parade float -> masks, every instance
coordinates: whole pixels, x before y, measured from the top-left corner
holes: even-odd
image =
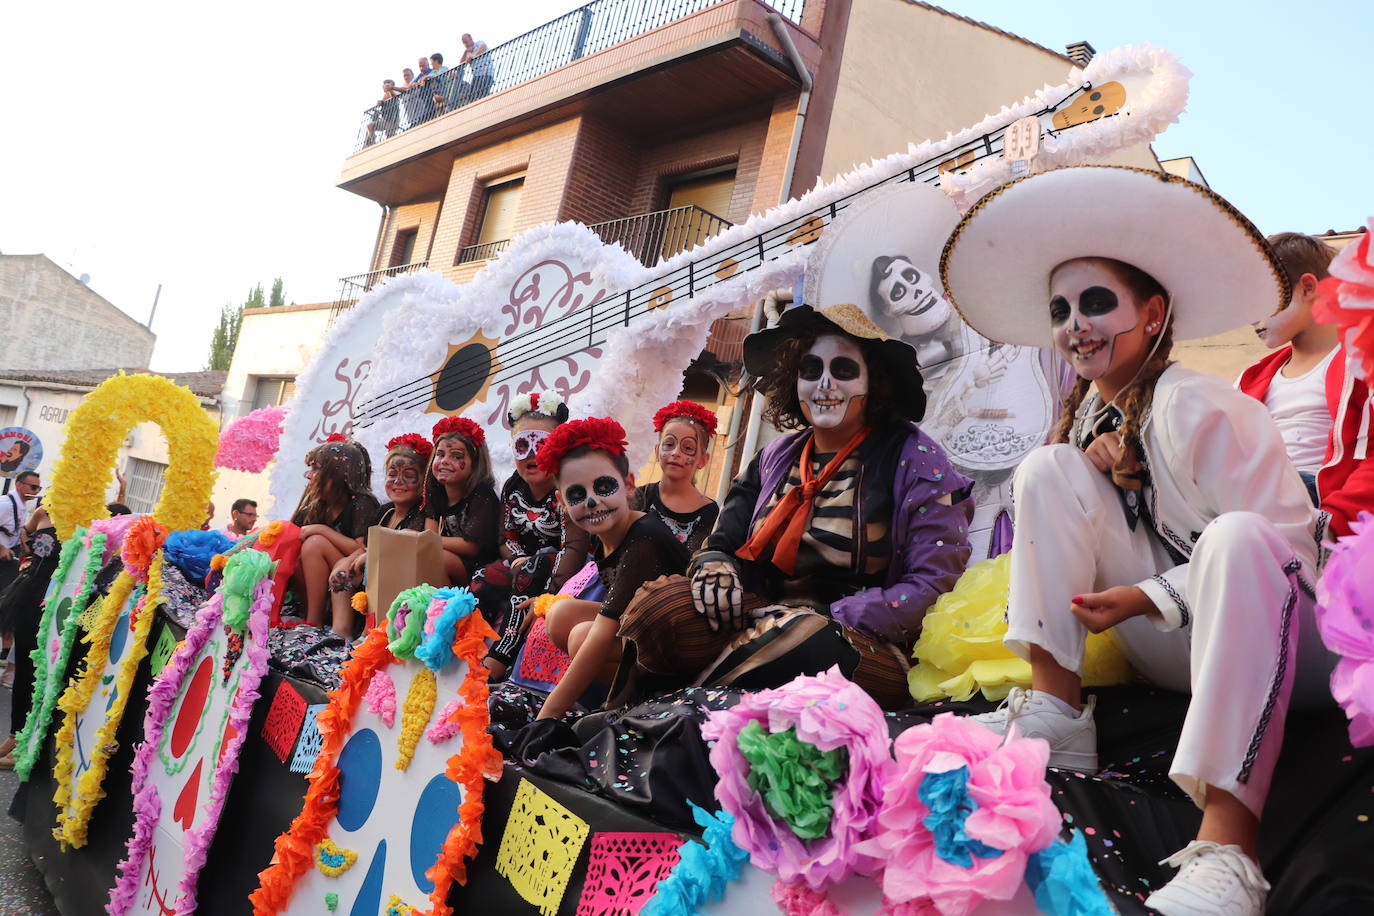
[[[531,760],[499,755],[499,704],[490,705],[481,648],[492,635],[467,591],[418,583],[391,600],[340,671],[281,649],[282,593],[299,549],[293,527],[277,520],[233,545],[198,538],[216,464],[270,475],[278,507],[299,501],[306,453],[333,435],[351,435],[378,455],[391,437],[428,425],[435,414],[464,415],[488,428],[495,463],[510,466],[509,403],[525,391],[553,389],[568,397],[575,416],[608,416],[647,430],[654,408],[677,397],[685,368],[705,343],[711,322],[787,286],[817,298],[851,300],[922,354],[933,435],[981,489],[984,556],[1006,547],[1009,472],[1051,427],[1059,370],[1037,351],[989,344],[942,304],[938,257],[947,232],[982,193],[1030,170],[1085,162],[1151,139],[1183,113],[1188,74],[1168,52],[1146,46],[1116,50],[975,126],[865,165],[651,268],[574,223],[530,229],[464,287],[429,272],[395,278],[371,292],[335,322],[288,409],[242,419],[223,436],[175,385],[142,375],[111,379],[72,415],[84,451],[64,447],[49,504],[65,546],[43,610],[33,712],[17,741],[25,842],[63,913],[245,913],[438,914],[469,911],[554,914],[826,913],[1144,913],[1143,899],[1168,876],[1157,863],[1194,834],[1199,813],[1166,777],[1187,697],[1133,685],[1099,690],[1101,773],[1046,770],[1043,743],[995,737],[957,717],[1029,676],[996,640],[912,676],[924,704],[891,714],[834,671],[766,691],[688,688],[577,726],[579,743]],[[1367,520],[1322,584],[1327,644],[1345,656],[1333,687],[1353,720],[1316,716],[1293,722],[1279,772],[1320,773],[1273,797],[1260,858],[1275,884],[1274,911],[1330,912],[1368,893],[1374,847],[1367,835],[1374,765],[1368,716],[1369,588],[1356,572],[1374,525]],[[104,519],[103,494],[119,436],[144,419],[159,422],[173,446],[164,502],[147,518]],[[1368,289],[1354,268],[1329,301],[1368,353]],[[998,589],[996,568],[982,565],[958,600]],[[1119,658],[1101,657],[1101,684],[1130,680]],[[893,296],[892,270],[909,271],[912,289]],[[633,465],[647,457],[648,438],[630,436]]]

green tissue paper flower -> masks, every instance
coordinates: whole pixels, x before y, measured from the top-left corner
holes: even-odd
[[[847,768],[847,755],[844,749],[823,751],[812,744],[798,739],[795,727],[776,733],[767,733],[756,720],[747,724],[739,733],[737,743],[739,750],[751,767],[747,779],[750,787],[761,795],[770,813],[785,822],[800,839],[819,839],[828,833],[832,817],[832,784],[843,776]]]

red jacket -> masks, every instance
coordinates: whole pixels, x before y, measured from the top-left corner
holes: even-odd
[[[1321,508],[1331,515],[1331,529],[1338,537],[1351,534],[1350,523],[1362,511],[1374,512],[1374,460],[1367,460],[1371,455],[1371,439],[1374,435],[1374,404],[1368,384],[1348,371],[1344,349],[1329,364],[1325,382],[1328,406],[1334,421],[1328,440],[1325,460],[1316,478]],[[1236,385],[1242,392],[1263,401],[1273,377],[1287,361],[1292,351],[1291,346],[1286,346],[1265,357],[1244,371]]]

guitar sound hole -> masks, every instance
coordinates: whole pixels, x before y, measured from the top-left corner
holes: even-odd
[[[492,365],[492,354],[486,347],[478,343],[471,343],[457,351],[451,356],[442,369],[435,387],[434,402],[439,409],[445,411],[456,411],[468,405],[483,388]]]

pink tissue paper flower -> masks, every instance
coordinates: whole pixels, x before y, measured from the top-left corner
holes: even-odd
[[[235,420],[221,432],[215,462],[216,467],[255,473],[263,471],[278,451],[283,421],[287,408],[281,406],[270,406],[261,408]]]
[[[1340,657],[1331,677],[1331,692],[1350,718],[1349,731],[1352,744],[1358,747],[1374,745],[1374,577],[1367,572],[1374,561],[1374,515],[1364,511],[1351,524],[1352,534],[1340,538],[1331,552],[1317,587],[1316,617],[1319,631],[1326,646]]]
[[[881,883],[889,910],[895,913],[937,913],[943,916],[967,916],[986,899],[1009,901],[1022,885],[1028,856],[1055,841],[1061,821],[1045,778],[1049,747],[1043,740],[1015,737],[1002,745],[1002,737],[969,720],[948,712],[901,734],[894,743],[896,774],[886,783],[876,836],[859,845],[859,851],[885,862]],[[967,794],[977,806],[962,824],[968,838],[1002,852],[986,858],[974,854],[969,868],[938,856],[934,834],[923,823],[931,812],[918,795],[921,783],[930,774],[946,773],[964,767],[968,769]]]
[[[732,836],[757,868],[776,874],[783,884],[803,882],[818,892],[854,873],[874,874],[880,866],[880,857],[859,851],[859,843],[874,830],[882,791],[893,770],[886,722],[875,701],[834,667],[818,676],[800,676],[783,687],[746,694],[735,707],[712,712],[701,730],[707,739],[716,741],[709,758],[720,777],[715,793],[723,808],[736,819]],[[847,751],[847,772],[832,790],[833,819],[827,835],[811,841],[799,838],[786,823],[773,817],[759,794],[748,785],[749,765],[738,748],[737,737],[746,724],[756,721],[773,734],[795,726],[797,737],[824,751],[843,748]]]

